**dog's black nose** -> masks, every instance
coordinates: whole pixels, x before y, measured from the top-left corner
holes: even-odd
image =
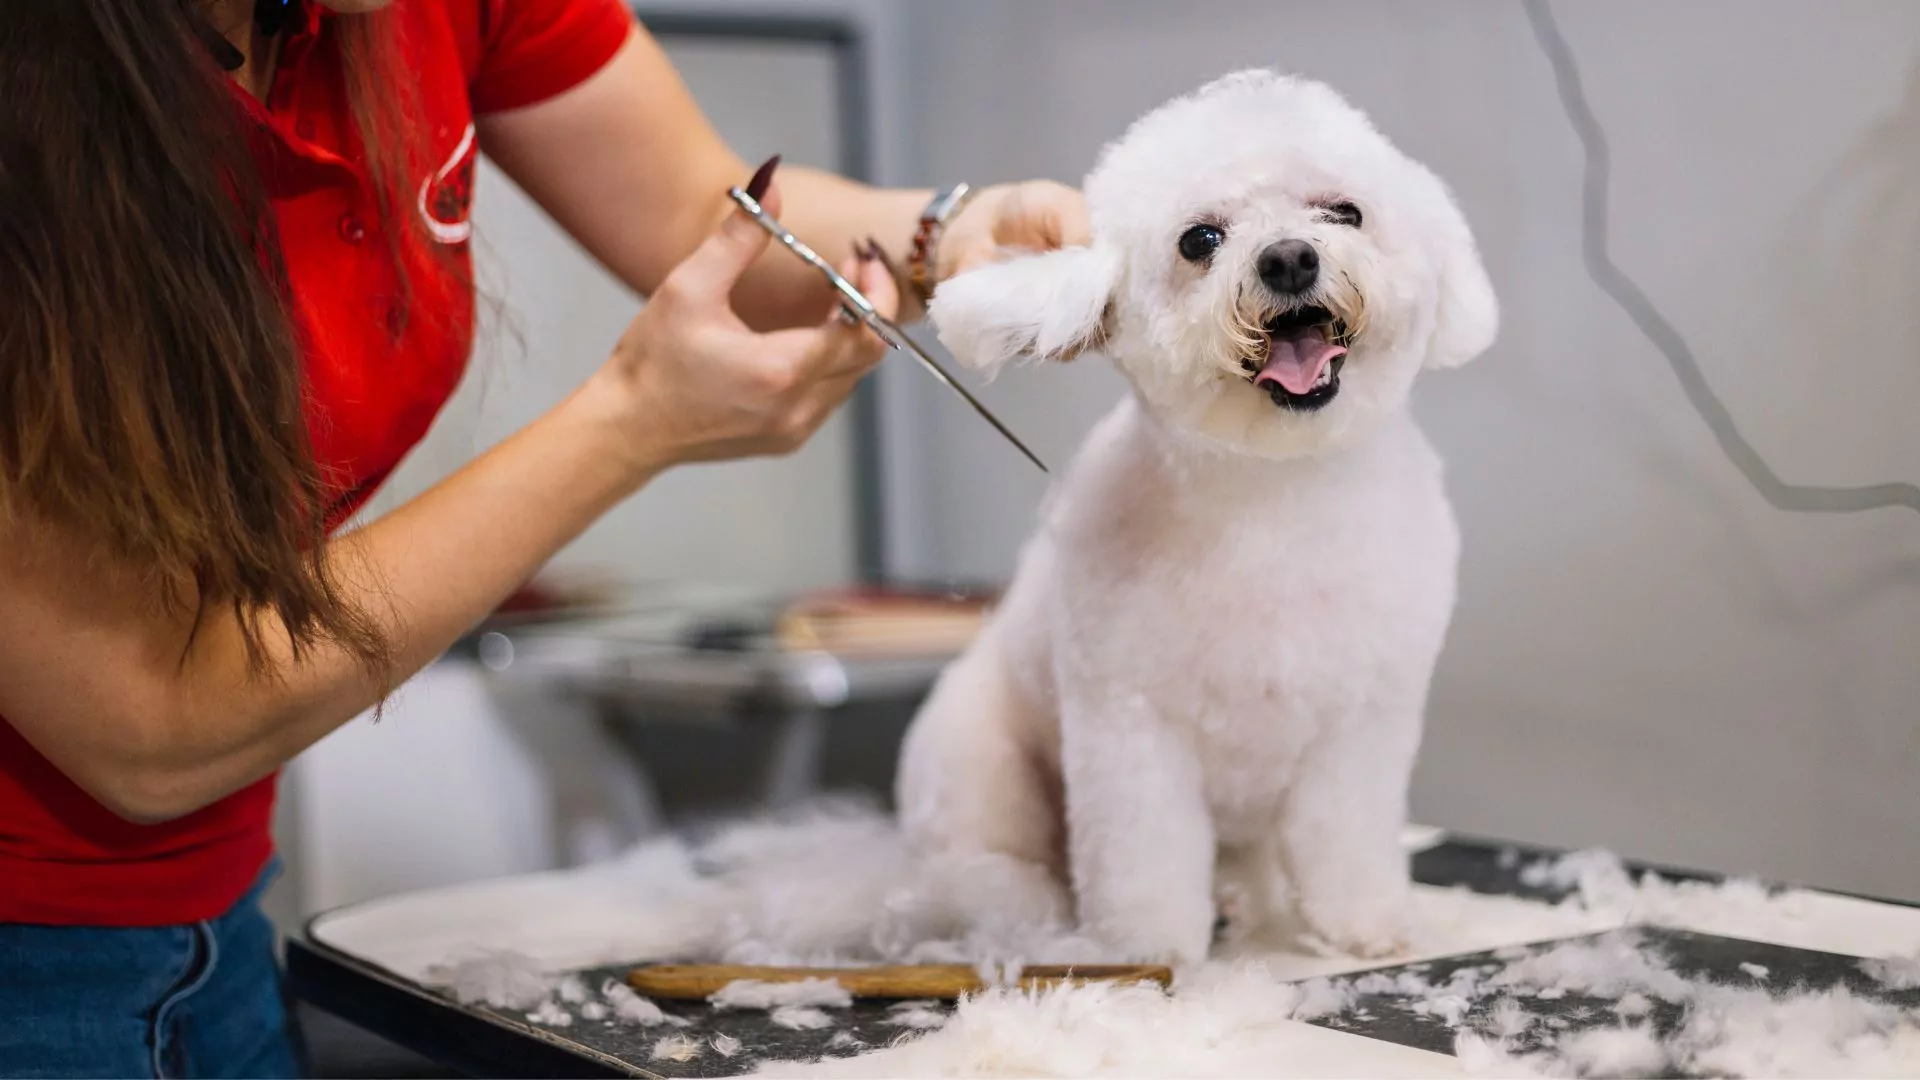
[[[1271,244],[1259,254],[1256,268],[1264,283],[1275,292],[1289,295],[1303,293],[1313,287],[1318,275],[1319,261],[1316,249],[1308,242],[1297,239],[1288,239]]]

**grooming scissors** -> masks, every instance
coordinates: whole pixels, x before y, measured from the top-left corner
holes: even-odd
[[[766,212],[759,200],[737,185],[729,190],[730,197],[751,217],[787,249],[821,272],[840,295],[846,312],[867,326],[892,348],[909,354],[949,389],[958,395],[1043,473],[1049,471],[1039,458],[992,413],[896,324],[881,314],[866,296],[831,265]]]

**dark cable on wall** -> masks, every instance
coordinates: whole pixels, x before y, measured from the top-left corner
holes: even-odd
[[[1780,478],[1738,430],[1731,415],[1706,380],[1687,342],[1633,281],[1615,265],[1608,250],[1609,152],[1605,134],[1587,101],[1575,59],[1545,0],[1521,0],[1535,35],[1552,68],[1562,106],[1584,149],[1582,252],[1587,272],[1598,287],[1617,303],[1645,337],[1665,356],[1689,401],[1716,438],[1722,450],[1769,504],[1780,510],[1807,513],[1851,513],[1900,506],[1920,513],[1920,487],[1900,481],[1861,487],[1829,487],[1789,484]]]

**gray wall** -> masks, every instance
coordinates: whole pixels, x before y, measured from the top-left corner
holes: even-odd
[[[906,3],[913,180],[1079,177],[1100,145],[1146,108],[1236,65],[1273,64],[1330,80],[1455,186],[1480,236],[1507,313],[1501,345],[1474,367],[1427,381],[1417,408],[1448,458],[1467,540],[1462,602],[1435,692],[1415,811],[1433,823],[1561,844],[1606,843],[1635,855],[1920,897],[1920,663],[1920,518],[1892,510],[1848,518],[1798,518],[1769,510],[1718,452],[1660,357],[1582,274],[1578,243],[1580,153],[1518,3],[1501,0],[1351,0],[1337,4],[1231,0],[971,0]],[[1562,0],[1555,7],[1615,148],[1614,253],[1685,333],[1748,436],[1788,479],[1834,484],[1920,478],[1920,360],[1916,356],[1920,205],[1920,5],[1904,0]],[[1040,478],[974,420],[923,383],[894,379],[896,446],[917,455],[894,474],[895,565],[914,575],[1003,576],[1031,520]],[[1121,388],[1098,360],[1003,376],[985,395],[1048,459],[1063,459]]]

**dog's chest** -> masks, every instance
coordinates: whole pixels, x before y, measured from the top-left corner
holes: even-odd
[[[1269,751],[1287,752],[1288,735],[1309,736],[1326,714],[1352,708],[1356,677],[1375,664],[1361,644],[1383,607],[1391,607],[1389,575],[1371,574],[1368,546],[1351,538],[1337,542],[1295,514],[1244,512],[1222,514],[1207,520],[1163,518],[1144,531],[1115,521],[1106,544],[1080,545],[1062,582],[1072,648],[1091,668],[1124,680],[1151,700],[1159,714],[1195,728],[1230,761]]]
[[[1339,466],[1313,466],[1229,480],[1154,467],[1160,459],[1116,439],[1087,472],[1075,476],[1050,529],[1057,560],[1057,647],[1067,650],[1073,668],[1107,681],[1107,691],[1143,695],[1160,717],[1190,731],[1211,789],[1228,802],[1271,797],[1307,747],[1326,727],[1364,715],[1385,686],[1424,684],[1451,606],[1456,542],[1437,470],[1422,467],[1423,439],[1399,449],[1414,460],[1395,463],[1392,454]]]

